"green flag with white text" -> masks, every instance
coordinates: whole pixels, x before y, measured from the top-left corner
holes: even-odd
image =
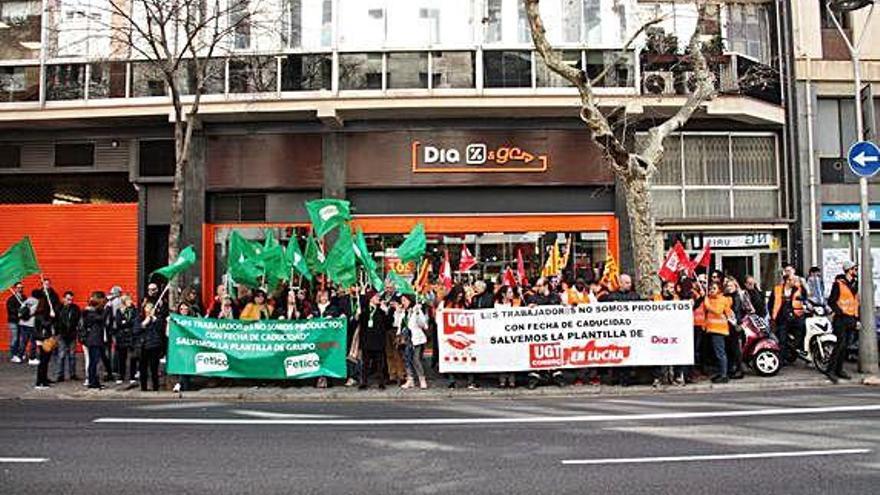
[[[314,278],[312,275],[305,258],[300,249],[295,234],[290,240],[287,247],[286,252],[287,263],[305,278],[310,281]]]
[[[388,271],[387,279],[391,281],[398,292],[405,294],[416,295],[416,292],[409,281],[399,275],[393,271]]]
[[[191,245],[185,248],[174,262],[164,267],[154,271],[153,274],[158,274],[169,280],[190,268],[196,261],[196,253]]]
[[[305,206],[310,218],[316,236],[321,238],[338,226],[342,225],[351,219],[350,208],[350,204],[347,200],[333,199],[319,199],[305,202]]]
[[[305,258],[308,269],[313,274],[325,273],[324,272],[325,257],[313,234],[309,234],[306,243]]]

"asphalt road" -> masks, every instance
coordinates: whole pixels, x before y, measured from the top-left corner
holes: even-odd
[[[658,395],[566,399],[456,400],[396,403],[367,402],[267,403],[150,402],[0,401],[0,493],[297,493],[320,494],[387,493],[482,493],[721,494],[726,493],[875,494],[880,483],[880,390],[854,386],[767,392]]]

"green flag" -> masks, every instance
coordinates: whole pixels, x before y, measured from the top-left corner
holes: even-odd
[[[375,261],[369,252],[367,247],[366,242],[362,229],[358,229],[354,240],[353,247],[356,256],[362,265],[371,285],[377,290],[382,290],[384,286],[382,279],[377,272],[377,266]]]
[[[338,226],[351,219],[349,202],[345,200],[333,199],[321,199],[319,200],[306,201],[305,205],[312,223],[315,234],[320,238]]]
[[[330,279],[341,286],[347,288],[355,285],[357,281],[356,270],[356,262],[351,235],[351,231],[349,225],[345,225],[338,230],[339,235],[333,247],[328,253],[326,258],[325,267],[326,272]]]
[[[416,295],[416,292],[410,283],[410,282],[393,271],[389,271],[389,272],[386,278],[392,282],[397,291],[403,294],[407,294]]]
[[[279,283],[289,279],[291,270],[284,253],[283,249],[280,245],[276,244],[262,252],[260,257],[263,267],[264,280],[270,291],[275,289]]]
[[[423,256],[426,249],[426,239],[424,225],[419,222],[409,233],[402,244],[398,247],[397,252],[398,256],[402,262],[406,263],[412,261],[416,261]]]
[[[227,261],[227,266],[228,273],[236,282],[251,288],[256,288],[260,286],[260,279],[263,274],[263,263],[261,256],[263,252],[263,248],[259,244],[243,238],[237,231],[233,231],[229,239],[229,245]]]
[[[310,282],[313,278],[312,274],[300,249],[295,235],[290,240],[287,246],[286,253],[287,263]]]
[[[169,280],[170,280],[177,275],[189,269],[196,261],[196,254],[192,246],[190,245],[180,252],[178,258],[172,263],[164,267],[154,271],[152,274],[158,274]]]
[[[0,284],[4,288],[10,287],[27,276],[41,272],[32,246],[29,237],[25,236],[22,240],[8,248],[0,257]]]
[[[314,236],[311,233],[307,239],[305,254],[306,263],[309,270],[312,274],[324,273],[325,269],[324,267],[325,259],[324,255],[320,248]]]

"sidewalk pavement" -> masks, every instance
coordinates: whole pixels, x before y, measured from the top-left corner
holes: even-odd
[[[84,373],[80,372],[80,380],[55,383],[49,389],[39,390],[34,388],[36,366],[10,363],[4,356],[0,362],[0,399],[107,400],[164,400],[179,398],[191,400],[281,402],[320,401],[441,400],[452,398],[512,398],[548,397],[613,396],[655,393],[698,393],[775,390],[814,387],[834,387],[829,379],[814,369],[800,362],[784,369],[776,377],[762,378],[748,372],[743,380],[732,380],[726,384],[713,384],[707,380],[685,386],[663,386],[656,389],[649,385],[636,385],[625,387],[613,385],[570,385],[563,387],[548,384],[529,391],[524,385],[513,389],[498,389],[495,380],[485,380],[482,389],[468,391],[459,380],[459,388],[449,390],[445,380],[439,377],[429,381],[430,386],[427,390],[413,389],[405,390],[393,385],[381,391],[373,386],[368,390],[359,390],[355,387],[334,386],[326,389],[318,389],[311,386],[311,381],[297,382],[263,381],[263,386],[253,386],[261,380],[236,381],[232,380],[220,380],[196,390],[178,394],[170,391],[175,382],[171,376],[164,383],[166,389],[158,392],[141,392],[136,385],[107,383],[104,390],[91,390],[83,386],[82,379]],[[852,380],[841,380],[839,385],[859,385],[864,377],[851,371]],[[50,378],[54,379],[54,372],[50,371]]]

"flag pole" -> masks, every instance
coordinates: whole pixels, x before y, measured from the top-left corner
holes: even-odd
[[[171,280],[169,279],[166,284],[162,291],[158,297],[155,307],[158,309],[162,304],[164,300],[165,299],[163,299],[168,290],[170,286],[170,282]]]

